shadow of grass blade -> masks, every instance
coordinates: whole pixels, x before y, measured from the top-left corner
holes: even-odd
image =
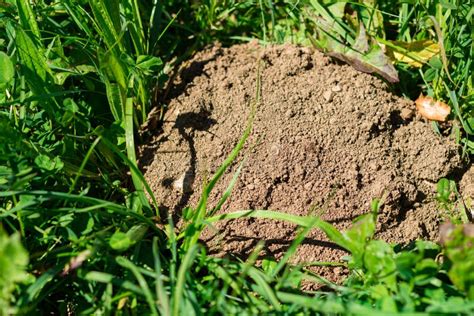
[[[318,221],[319,223],[319,218],[313,218],[308,225],[299,232],[296,237],[292,242],[290,246],[286,251],[282,259],[280,259],[278,263],[271,273],[271,277],[276,277],[278,273],[282,270],[289,261],[292,256],[296,251],[299,245],[303,242],[307,235],[313,228],[317,227]]]

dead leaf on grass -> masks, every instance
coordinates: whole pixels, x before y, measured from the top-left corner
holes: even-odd
[[[444,122],[450,113],[451,109],[446,103],[436,100],[431,97],[427,96],[423,96],[421,93],[419,97],[415,102],[417,109],[422,116],[430,120],[439,121]]]
[[[439,44],[430,40],[423,40],[419,41],[414,41],[409,43],[401,41],[389,41],[397,48],[389,47],[388,48],[393,55],[394,59],[400,62],[406,63],[413,67],[420,68],[426,63],[434,56],[439,54],[440,50]]]
[[[349,64],[357,70],[368,73],[377,73],[391,83],[395,83],[399,82],[398,74],[396,70],[389,59],[384,53],[381,48],[376,42],[371,40],[366,34],[363,24],[360,24],[359,31],[353,46],[351,47],[345,45],[336,40],[328,38],[327,45],[327,54],[343,61]]]
[[[85,260],[86,260],[91,256],[92,252],[89,250],[85,250],[81,252],[75,257],[72,257],[69,262],[64,268],[61,274],[61,276],[65,276],[67,275],[81,266]]]

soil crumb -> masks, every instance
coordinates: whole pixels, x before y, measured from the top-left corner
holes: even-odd
[[[151,141],[141,147],[141,166],[159,202],[163,216],[171,215],[179,227],[184,206],[196,206],[204,184],[223,162],[240,139],[246,126],[256,90],[257,64],[261,59],[261,101],[257,108],[252,134],[240,156],[217,185],[208,202],[208,209],[215,207],[245,155],[247,159],[231,195],[219,213],[251,209],[268,209],[299,215],[319,215],[342,230],[348,228],[356,217],[369,211],[371,200],[386,194],[386,200],[380,212],[377,236],[389,242],[406,243],[420,238],[437,239],[440,218],[435,199],[436,182],[443,177],[451,177],[463,168],[458,146],[452,141],[435,134],[429,123],[416,116],[414,103],[395,96],[384,82],[373,76],[359,72],[347,65],[341,65],[311,49],[288,45],[263,48],[254,42],[227,48],[217,46],[199,53],[184,65],[169,94],[168,109],[161,131],[155,131]],[[202,239],[212,254],[246,257],[260,241],[266,242],[261,256],[281,257],[298,232],[296,226],[283,222],[261,219],[242,219],[216,223],[204,232]],[[345,252],[329,242],[322,232],[315,230],[310,233],[293,258],[294,262],[340,261]],[[322,273],[331,280],[337,280],[342,269]]]

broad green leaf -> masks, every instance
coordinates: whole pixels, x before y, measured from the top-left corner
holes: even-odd
[[[136,65],[139,68],[143,71],[157,71],[162,64],[163,64],[162,60],[158,57],[146,55],[141,55],[137,57]]]
[[[385,283],[390,289],[395,290],[397,284],[396,275],[396,264],[394,258],[394,252],[392,246],[381,240],[371,240],[365,249],[364,258],[364,265],[367,272],[367,276],[371,278]]]
[[[72,68],[78,72],[83,75],[94,72],[95,74],[96,70],[97,72],[96,67],[90,65],[84,64],[83,65],[79,65]]]
[[[440,201],[444,202],[448,202],[450,200],[450,196],[453,191],[453,182],[445,178],[443,178],[438,181],[437,186],[437,197]]]
[[[31,74],[35,74],[37,78],[41,80],[41,84],[45,84],[51,76],[51,72],[46,62],[44,55],[35,44],[32,40],[23,29],[17,27],[16,32],[16,41],[20,56],[22,62],[24,67],[31,71]],[[42,92],[45,89],[41,89]]]
[[[130,239],[127,234],[119,231],[116,231],[111,237],[109,241],[109,244],[112,249],[119,251],[123,251],[129,248],[132,244],[132,243]]]
[[[122,92],[119,84],[115,83],[111,83],[105,75],[104,77],[104,81],[106,88],[106,93],[110,108],[116,122],[120,122],[123,120],[124,108]]]
[[[346,2],[335,2],[328,4],[326,8],[331,14],[333,16],[337,18],[341,19],[345,16],[344,15],[345,8],[347,4]]]
[[[452,230],[447,237],[444,247],[445,247],[445,253],[451,264],[448,274],[452,282],[457,288],[465,293],[470,300],[474,300],[474,273],[471,272],[474,271],[474,247],[472,246],[474,243],[474,224],[466,224],[464,225],[459,225]]]
[[[329,9],[322,4],[316,0],[311,0],[310,2],[316,14],[318,14],[321,18],[315,21],[320,29],[324,32],[329,33],[334,36],[344,38],[351,44],[353,43],[353,39],[351,36],[354,32],[346,25],[342,21],[341,19],[337,17],[339,11],[340,13],[340,6],[337,5],[332,8],[333,12],[329,11]],[[333,17],[332,13],[337,14]]]
[[[66,110],[72,112],[70,113],[75,113],[79,112],[79,107],[75,101],[71,98],[65,98],[63,102],[64,107]]]
[[[277,263],[274,259],[270,258],[271,259],[263,259],[261,265],[262,263],[262,268],[264,272],[268,273],[268,274],[274,270],[277,265]]]
[[[468,117],[465,121],[466,124],[464,126],[467,133],[471,135],[474,135],[474,117]]]
[[[55,84],[60,85],[64,85],[66,79],[70,76],[74,74],[70,72],[56,72],[54,75],[54,80]]]
[[[28,253],[24,248],[21,242],[19,233],[16,233],[10,236],[7,235],[0,226],[0,315],[6,315],[13,291],[16,283],[24,282],[28,277],[27,273],[25,272],[29,259]]]
[[[89,1],[89,3],[95,18],[94,26],[96,27],[97,32],[105,42],[108,48],[112,51],[116,52],[120,51],[124,51],[124,47],[120,37],[119,33],[121,29],[120,22],[120,15],[118,6],[119,2],[116,0],[109,1],[99,0]]]
[[[416,273],[413,280],[414,281],[416,285],[426,285],[431,283],[431,282],[436,276],[439,270],[438,264],[432,259],[430,258],[426,258],[416,264],[415,269],[415,273]]]
[[[71,76],[79,76],[87,74],[92,72],[96,72],[96,68],[92,66],[88,65],[79,65],[75,67],[70,69],[67,69],[67,71],[59,71],[54,73],[54,77],[56,85],[63,85],[67,78]]]
[[[36,165],[40,168],[49,171],[57,170],[61,170],[64,166],[64,164],[61,159],[57,156],[53,158],[51,158],[48,156],[43,154],[39,154],[34,160]]]
[[[100,61],[100,69],[107,77],[111,82],[115,82],[119,84],[121,89],[125,91],[128,87],[128,83],[127,79],[128,75],[128,72],[123,62],[112,52],[109,52],[101,56]]]
[[[142,240],[146,233],[148,229],[148,226],[144,224],[138,224],[129,229],[126,234],[131,243],[134,244]]]
[[[14,76],[14,67],[8,55],[3,52],[0,52],[0,88],[5,87],[13,80]]]
[[[352,227],[344,233],[346,236],[354,242],[362,246],[366,244],[373,236],[375,232],[375,225],[376,225],[373,214],[369,213],[371,214],[366,214],[359,217],[355,220]]]

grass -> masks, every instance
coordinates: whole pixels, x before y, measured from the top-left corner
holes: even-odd
[[[461,226],[452,230],[451,237],[441,245],[421,240],[404,248],[374,239],[375,219],[381,201],[375,200],[371,212],[358,220],[350,230],[342,232],[316,217],[298,217],[265,210],[246,210],[219,216],[206,203],[213,186],[239,153],[251,129],[251,118],[241,141],[207,185],[198,205],[189,207],[186,226],[178,232],[158,214],[157,201],[146,199],[146,192],[153,196],[136,163],[135,147],[141,140],[137,132],[154,106],[162,106],[159,93],[172,69],[199,49],[218,40],[227,45],[256,38],[264,44],[289,42],[315,46],[329,54],[370,69],[380,76],[391,78],[386,69],[388,60],[393,60],[400,83],[393,85],[395,91],[415,99],[420,92],[447,102],[452,108],[453,127],[435,124],[435,128],[449,134],[462,145],[467,156],[474,154],[474,129],[472,17],[474,10],[470,1],[357,1],[352,3],[323,1],[137,1],[43,1],[0,1],[0,268],[0,315],[40,313],[83,314],[260,314],[324,314],[417,312],[467,314],[474,312],[474,293],[472,236],[466,235]],[[289,221],[300,226],[300,233],[280,262],[267,257],[259,267],[255,265],[261,244],[246,261],[211,258],[197,242],[202,228],[216,221],[242,217],[262,217]],[[311,272],[306,265],[290,265],[291,256],[310,229],[322,229],[332,241],[351,253],[343,264],[351,273],[342,285],[336,285]],[[439,184],[439,199],[454,221],[467,222],[466,216],[456,216],[450,195],[454,185],[446,180]],[[353,49],[363,24],[366,33],[364,40],[371,44],[369,52]],[[301,292],[300,285],[303,280],[321,284],[321,291]],[[237,173],[221,202],[225,202],[237,178]],[[256,96],[254,102],[259,102],[259,77],[256,73]]]

